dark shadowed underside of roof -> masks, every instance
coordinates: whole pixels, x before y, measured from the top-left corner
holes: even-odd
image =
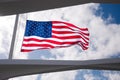
[[[37,11],[51,9],[63,7],[76,5],[80,4],[91,3],[120,3],[120,1],[118,0],[0,0],[0,16],[5,15],[10,15],[22,13]]]

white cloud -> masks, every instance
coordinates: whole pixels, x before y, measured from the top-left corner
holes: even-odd
[[[49,80],[47,79],[54,80],[75,80],[75,77],[77,73],[76,71],[64,71],[66,72],[61,72],[49,73],[41,75],[41,80]]]
[[[9,79],[10,80],[36,80],[38,75],[29,75],[31,76],[27,76],[17,77]]]
[[[3,16],[5,17],[0,17],[0,59],[7,59],[8,57],[10,46],[11,41],[12,37],[11,38],[12,34],[14,25],[14,22],[15,16]]]
[[[87,80],[95,80],[94,76],[91,74],[84,74],[84,79]]]
[[[111,71],[106,71],[102,74],[106,77],[107,77],[108,80],[119,80],[120,78],[120,72],[119,71],[115,71],[109,72]]]

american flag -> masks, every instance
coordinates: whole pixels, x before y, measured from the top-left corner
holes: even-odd
[[[89,35],[88,28],[80,28],[70,23],[59,21],[41,21],[43,22],[37,21],[27,20],[26,24],[26,28],[24,37],[22,46],[21,51],[22,52],[27,52],[40,49],[48,49],[57,48],[66,47],[77,44],[84,50],[88,49],[89,41]]]

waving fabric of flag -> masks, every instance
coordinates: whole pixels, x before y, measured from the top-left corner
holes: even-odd
[[[89,41],[89,35],[88,28],[80,28],[70,23],[59,21],[43,21],[43,22],[27,20],[26,24],[26,28],[24,37],[22,46],[21,51],[22,52],[29,52],[34,50],[43,49],[48,49],[57,48],[66,47],[77,44],[84,50],[88,49]]]

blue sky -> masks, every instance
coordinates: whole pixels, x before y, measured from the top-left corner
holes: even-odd
[[[95,15],[98,16],[99,16],[105,21],[107,21],[105,22],[109,25],[110,24],[118,24],[119,26],[120,22],[120,4],[100,4],[99,7],[98,11],[97,9]],[[119,57],[120,55],[120,54],[111,56],[113,58]],[[106,25],[106,27],[107,27],[107,26]],[[116,27],[116,29],[117,29],[117,28]]]
[[[33,20],[43,21],[48,20],[60,20],[69,22],[74,24],[80,27],[85,27],[89,28],[90,34],[90,46],[88,50],[86,51],[82,51],[79,46],[74,46],[67,48],[59,49],[34,51],[29,53],[25,53],[25,54],[19,52],[20,50],[21,45],[18,45],[22,42],[21,37],[22,36],[24,32],[23,31],[24,27],[23,26],[24,24],[23,19],[26,19],[26,18],[26,17],[23,16],[27,14],[24,14],[19,17],[22,17],[20,22],[19,25],[18,30],[19,28],[17,39],[19,41],[16,41],[15,53],[13,57],[15,59],[39,59],[58,60],[87,60],[92,59],[111,58],[116,58],[120,57],[120,36],[119,38],[120,32],[120,15],[119,17],[120,11],[120,4],[85,4],[81,5],[78,5],[69,7],[54,9],[50,10],[46,10],[38,12],[29,13],[27,17],[27,20],[28,19]],[[120,71],[113,71],[95,70],[75,70],[71,71],[59,72],[53,73],[49,73],[37,75],[22,77],[15,78],[10,80],[58,80],[119,80],[120,76]],[[10,16],[12,17],[0,17],[1,24],[0,27],[0,39],[1,37],[0,44],[0,58],[2,59],[7,58],[8,52],[9,52],[9,48],[6,46],[10,46],[10,41],[12,33],[13,25],[15,16]],[[7,20],[8,22],[8,24],[3,23]],[[3,37],[6,36],[6,38]],[[7,25],[9,24],[10,26]],[[4,26],[4,30],[3,28]]]
[[[108,22],[114,24],[120,24],[120,4],[100,4],[98,11],[96,11],[96,15],[99,16],[101,16],[104,20],[108,20],[107,19],[110,15],[112,19]],[[114,55],[111,57],[116,58],[120,56],[120,54],[118,55]]]
[[[100,9],[98,10],[98,12],[95,13],[99,16],[100,14],[102,14],[102,16],[105,19],[108,18],[110,16],[114,19],[111,21],[111,23],[116,23],[116,24],[120,24],[120,4],[100,4]],[[102,13],[101,12],[102,12]]]

